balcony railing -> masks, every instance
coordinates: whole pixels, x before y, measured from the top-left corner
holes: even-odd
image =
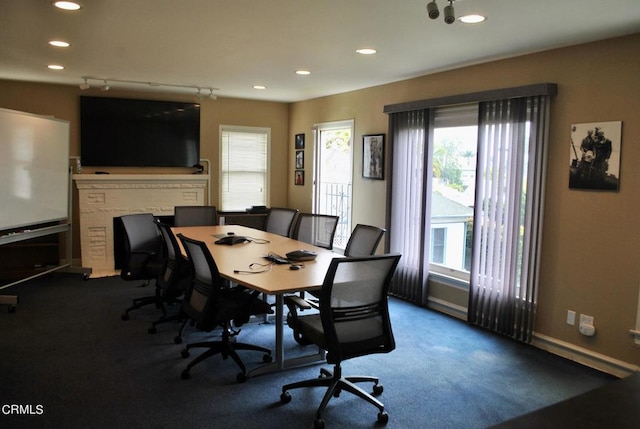
[[[318,199],[319,203],[319,213],[339,216],[339,221],[334,239],[334,248],[341,249],[345,248],[351,232],[351,196],[352,185],[345,183],[337,183],[323,182],[320,186]]]

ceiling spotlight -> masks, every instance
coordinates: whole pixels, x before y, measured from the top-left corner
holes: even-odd
[[[81,90],[85,90],[90,88],[90,86],[87,78],[83,78],[84,82],[85,83],[80,84],[79,87]]]
[[[217,96],[213,94],[213,89],[210,89],[210,94],[208,96],[210,99],[215,100],[217,99]]]
[[[298,70],[297,69],[296,74],[301,75],[310,75],[311,73],[310,71],[306,70]]]
[[[427,12],[430,19],[437,19],[439,16],[439,12],[437,4],[435,0],[434,0],[427,4]]]
[[[56,7],[60,9],[73,11],[81,9],[81,5],[75,2],[69,1],[55,1],[51,3]]]
[[[51,46],[60,47],[65,47],[65,48],[70,46],[71,45],[67,42],[59,40],[52,40],[48,42]]]
[[[486,17],[483,16],[478,14],[469,14],[471,15],[467,15],[459,17],[458,20],[463,23],[468,24],[475,24],[480,23],[486,20]]]
[[[453,0],[449,0],[449,5],[444,8],[444,19],[445,23],[450,24],[451,24],[455,22],[455,13],[453,5]]]
[[[110,88],[106,80],[104,80],[104,82],[103,86],[101,86],[100,90],[107,92],[105,91],[109,91]]]
[[[374,49],[370,48],[363,48],[361,49],[357,49],[356,52],[363,55],[372,55],[377,53],[378,52]]]
[[[47,66],[50,70],[63,70],[64,68],[64,66],[55,64],[51,64]]]

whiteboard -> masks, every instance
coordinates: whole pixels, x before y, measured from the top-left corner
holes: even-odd
[[[0,108],[0,230],[20,228],[69,218],[69,122],[42,116]]]

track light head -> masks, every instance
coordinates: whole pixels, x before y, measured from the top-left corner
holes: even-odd
[[[110,88],[106,80],[104,80],[104,83],[102,87],[101,85],[101,90],[107,92],[105,91],[109,91]]]
[[[453,1],[450,0],[450,4],[444,8],[444,19],[445,23],[450,24],[451,24],[455,22],[455,12],[453,4]]]
[[[430,19],[437,19],[439,16],[439,12],[437,4],[435,0],[434,0],[427,4],[427,12]]]
[[[81,90],[85,90],[90,88],[90,86],[87,78],[83,78],[84,82],[83,83],[79,85],[79,87]]]

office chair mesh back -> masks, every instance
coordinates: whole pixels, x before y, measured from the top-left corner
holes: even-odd
[[[332,262],[320,294],[320,316],[325,339],[328,363],[337,363],[353,357],[375,353],[388,353],[396,347],[389,318],[387,296],[393,274],[400,258],[400,255],[384,255],[364,258],[336,258]]]
[[[265,230],[268,232],[278,234],[286,237],[290,236],[293,223],[298,212],[298,209],[278,208],[270,208],[265,224]]]
[[[217,214],[217,210],[215,206],[176,206],[174,209],[174,225],[178,227],[187,226],[211,226],[218,225]]]
[[[164,241],[166,254],[164,268],[162,273],[157,279],[159,286],[163,289],[165,297],[176,297],[181,295],[186,289],[190,282],[190,276],[188,263],[181,254],[178,242],[169,225],[157,221],[157,224]]]
[[[163,264],[162,257],[162,239],[159,231],[152,214],[148,213],[121,216],[121,220],[124,228],[125,236],[125,250],[126,256],[124,265],[121,271],[121,277],[126,280],[142,280],[154,279],[159,275]]]
[[[183,244],[191,267],[192,282],[191,287],[183,303],[183,310],[191,319],[195,321],[198,328],[207,331],[214,329],[217,324],[211,314],[216,312],[209,311],[209,307],[214,301],[218,290],[223,287],[224,281],[220,276],[216,265],[207,248],[205,243],[187,238],[179,234],[178,236]]]
[[[305,213],[299,215],[294,229],[293,238],[313,245],[331,250],[333,249],[333,242],[339,218],[338,216]]]
[[[368,225],[358,224],[354,229],[348,241],[344,254],[346,256],[352,256],[357,257],[361,256],[374,255],[379,244],[386,230],[378,227]]]

